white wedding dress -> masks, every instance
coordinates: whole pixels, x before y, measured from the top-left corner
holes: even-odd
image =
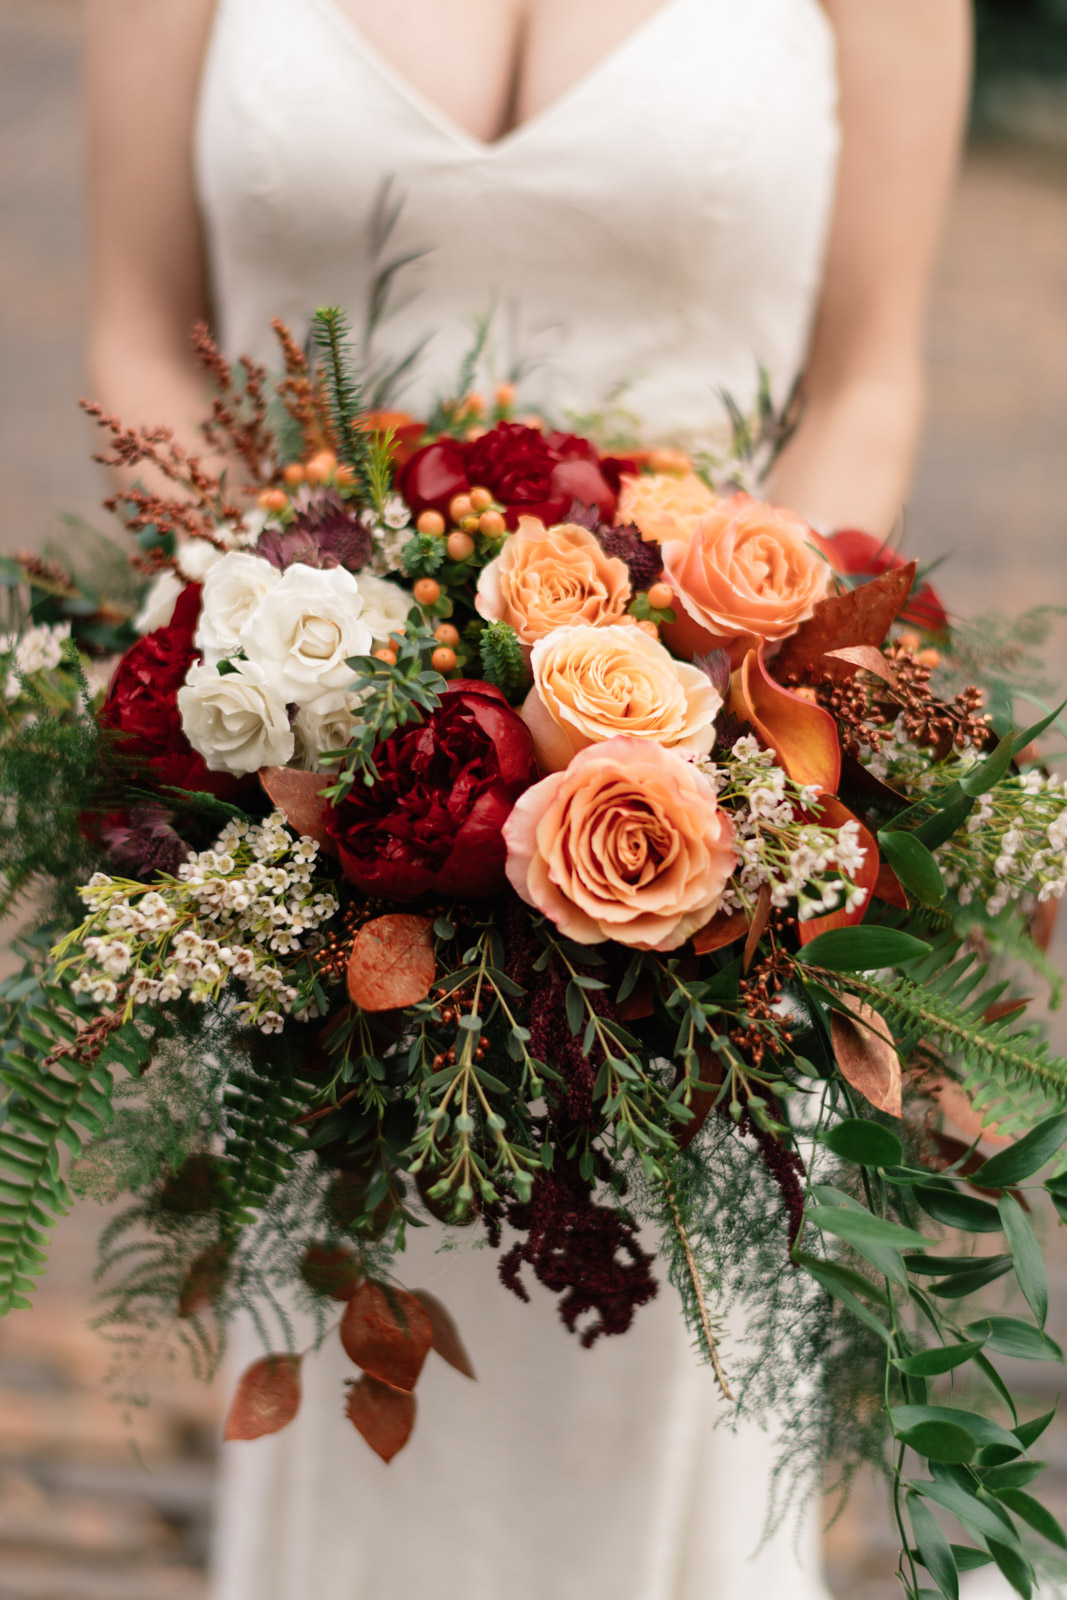
[[[656,14],[560,100],[494,145],[479,144],[414,92],[364,41],[330,0],[220,0],[203,80],[195,156],[220,328],[227,351],[272,358],[270,318],[281,315],[300,333],[315,305],[341,303],[361,328],[374,273],[387,259],[424,251],[402,276],[397,309],[375,332],[375,353],[396,358],[424,346],[401,403],[417,414],[453,386],[474,318],[495,307],[491,353],[500,379],[524,361],[523,403],[557,417],[603,409],[618,388],[648,437],[678,442],[720,433],[722,388],[747,405],[761,364],[784,393],[803,363],[819,288],[838,146],[834,36],[816,0],[666,0]],[[295,1424],[271,1439],[225,1446],[215,1600],[652,1600],[823,1600],[816,1512],[760,1545],[774,1447],[758,1429],[714,1429],[721,1405],[711,1374],[694,1359],[671,1286],[637,1313],[631,1332],[585,1350],[560,1324],[552,1295],[535,1283],[525,1306],[497,1282],[495,1253],[467,1247],[437,1255],[442,1235],[435,1227],[417,1233],[396,1271],[408,1286],[430,1288],[454,1314],[479,1374],[474,1384],[432,1356],[418,1387],[418,1425],[409,1447],[386,1469],[343,1417],[343,1379],[356,1375],[335,1340],[305,1364],[303,1405]],[[373,239],[385,185],[403,209],[381,256]],[[239,1334],[235,1368],[261,1352],[250,1334]]]

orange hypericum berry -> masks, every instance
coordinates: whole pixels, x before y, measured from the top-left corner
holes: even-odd
[[[336,454],[330,450],[323,450],[312,457],[306,464],[306,476],[309,483],[316,485],[320,485],[326,482],[334,475],[338,464]]]
[[[355,473],[349,465],[341,463],[336,469],[334,476],[334,482],[338,487],[351,488],[355,485]]]
[[[514,405],[516,394],[516,389],[514,384],[510,382],[504,382],[497,386],[495,393],[495,400],[497,408],[501,410],[508,410]]]
[[[898,640],[899,644],[907,650],[916,651],[920,648],[921,642],[920,636],[915,631],[905,630],[900,633]]]
[[[650,451],[648,455],[648,464],[653,472],[684,475],[692,470],[692,459],[682,451],[662,448]]]
[[[413,587],[415,599],[421,606],[433,606],[440,597],[441,591],[440,584],[433,578],[425,577],[416,581]]]
[[[304,465],[299,462],[291,462],[284,467],[283,478],[287,485],[294,488],[304,482],[306,474]]]
[[[461,519],[460,526],[461,530],[470,533],[478,531],[480,524],[480,518],[478,514],[472,511],[470,514]]]
[[[818,699],[816,690],[809,686],[801,685],[790,691],[799,698],[816,705]]]
[[[445,646],[440,646],[432,652],[431,663],[433,669],[443,674],[452,671],[457,663],[457,654],[452,648]]]
[[[392,665],[396,664],[397,660],[397,656],[396,651],[388,647],[380,647],[373,652],[375,658],[387,664]]]
[[[935,668],[941,663],[941,653],[935,647],[928,647],[919,651],[917,655],[917,661],[921,666],[929,668]]]
[[[636,619],[636,626],[651,637],[658,640],[659,636],[659,631],[658,626],[649,619]]]
[[[470,515],[472,511],[472,504],[469,494],[457,494],[451,501],[449,507],[449,514],[454,524],[459,524],[464,517]]]
[[[480,417],[484,415],[486,407],[484,398],[479,392],[470,392],[462,403],[462,411],[464,415],[472,417]]]
[[[490,491],[483,487],[476,487],[471,489],[469,497],[473,511],[479,513],[483,512],[489,508],[492,503],[492,496]]]
[[[448,535],[446,542],[446,549],[450,560],[461,561],[468,559],[474,552],[475,547],[473,539],[466,531],[455,531]]]
[[[430,536],[438,537],[444,534],[446,525],[443,516],[436,510],[429,509],[422,512],[415,523],[419,533]]]
[[[673,606],[674,594],[669,584],[661,581],[654,584],[648,589],[648,600],[651,607],[657,610],[664,610]]]
[[[506,530],[505,520],[501,513],[495,510],[489,510],[482,513],[478,520],[478,526],[481,532],[489,537],[495,538],[503,535]]]
[[[285,491],[279,488],[271,488],[262,491],[257,497],[257,503],[260,509],[269,513],[281,513],[289,506],[289,498]]]
[[[451,623],[443,622],[434,631],[434,637],[440,645],[455,649],[460,641],[460,636],[457,628]]]

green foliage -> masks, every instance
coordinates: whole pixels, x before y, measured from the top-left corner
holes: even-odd
[[[427,534],[416,533],[405,545],[401,553],[401,559],[404,571],[408,577],[415,579],[436,576],[444,563],[446,552],[445,542],[442,538]]]
[[[323,307],[316,311],[312,320],[312,334],[322,362],[328,393],[331,421],[339,459],[351,467],[355,475],[357,492],[363,500],[382,508],[373,499],[374,484],[380,482],[380,473],[375,464],[375,436],[362,426],[362,417],[367,408],[362,382],[350,342],[350,330],[346,315],[339,307]]]
[[[504,621],[492,621],[482,630],[479,640],[479,649],[484,678],[511,698],[528,680],[528,668],[515,631]]]
[[[352,741],[345,750],[323,753],[323,762],[341,762],[336,784],[326,793],[340,802],[358,776],[369,786],[379,777],[372,755],[378,744],[412,721],[420,721],[439,706],[446,679],[424,664],[437,642],[417,607],[409,615],[405,636],[396,644],[397,662],[386,663],[373,656],[351,658],[348,663],[356,674],[351,689],[361,695],[360,720],[354,725]]]

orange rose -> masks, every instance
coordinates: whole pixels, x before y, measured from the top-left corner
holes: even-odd
[[[594,625],[619,622],[625,615],[631,592],[628,569],[623,561],[606,555],[593,534],[575,523],[546,528],[537,518],[523,516],[495,559],[480,574],[475,604],[480,615],[490,620],[502,620],[510,624],[524,645],[530,646],[557,627],[578,623]]]
[[[670,539],[687,539],[698,521],[718,504],[718,498],[702,479],[690,471],[681,476],[667,473],[656,473],[622,477],[615,523],[636,525],[645,541],[662,543]]]
[[[736,863],[732,823],[718,805],[714,786],[692,763],[648,740],[620,737],[581,750],[564,772],[554,773],[521,795],[504,826],[508,880],[526,902],[545,914],[567,937],[586,945],[611,940],[639,949],[666,951],[677,948],[714,915]]]
[[[700,518],[688,539],[671,539],[663,545],[664,576],[674,589],[681,612],[676,623],[663,626],[664,637],[672,649],[685,658],[716,647],[727,648],[735,668],[748,650],[764,640],[778,641],[794,633],[830,589],[831,569],[811,528],[796,514],[737,494]]]
[[[715,741],[715,722],[723,699],[702,670],[675,660],[662,644],[631,624],[602,627],[579,626],[557,629],[534,645],[531,658],[534,685],[520,713],[533,735],[535,754],[543,772],[564,769],[575,753],[589,745],[626,734],[694,755],[707,755]]]

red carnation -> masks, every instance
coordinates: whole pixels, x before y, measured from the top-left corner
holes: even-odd
[[[189,584],[179,597],[170,624],[146,635],[123,654],[114,672],[100,716],[101,725],[122,734],[121,753],[144,763],[151,783],[194,791],[208,791],[229,799],[237,798],[242,786],[231,774],[210,772],[199,754],[193,751],[182,729],[177,697],[190,665],[199,657],[193,641],[200,608],[201,585]]]
[[[518,423],[503,422],[474,440],[462,443],[443,438],[417,452],[400,474],[399,489],[416,516],[431,508],[446,515],[451,498],[476,486],[487,488],[504,508],[508,526],[515,527],[521,514],[538,517],[548,525],[565,521],[574,503],[596,507],[601,520],[610,524],[615,514],[620,472],[630,464],[600,457],[590,442],[578,436],[554,432],[546,434]]]
[[[328,812],[327,829],[336,842],[344,872],[362,890],[392,899],[409,900],[425,895],[486,898],[505,888],[503,826],[519,794],[537,779],[529,729],[494,685],[456,679],[426,722],[401,729],[373,751],[380,777],[372,786],[354,784],[345,800]]]

